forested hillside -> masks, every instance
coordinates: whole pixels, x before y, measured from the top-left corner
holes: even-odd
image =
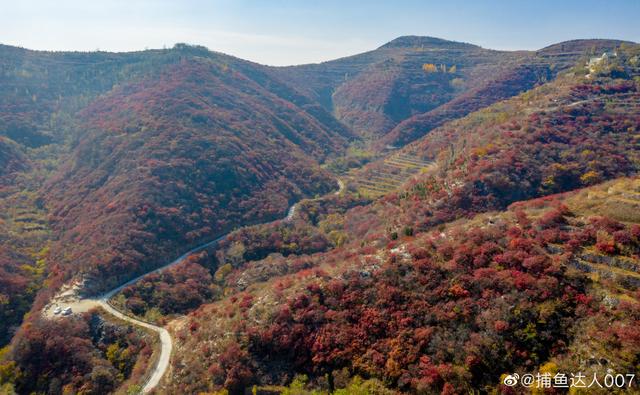
[[[607,362],[615,371],[633,370],[640,357],[637,330],[639,246],[638,181],[620,176],[636,175],[640,164],[640,111],[638,46],[628,46],[590,71],[582,63],[549,83],[445,125],[404,149],[437,162],[436,170],[419,175],[397,191],[369,205],[353,208],[331,222],[346,237],[340,247],[310,255],[272,256],[254,261],[246,255],[234,264],[232,272],[212,281],[227,290],[220,300],[191,312],[176,331],[179,351],[170,388],[177,391],[208,391],[222,387],[238,392],[253,385],[287,385],[297,375],[306,374],[306,387],[327,390],[351,385],[354,374],[376,380],[361,385],[419,393],[465,393],[473,389],[500,390],[500,376],[512,372],[573,371],[583,359]],[[580,368],[602,376],[608,371],[596,361]],[[378,163],[367,166],[362,177],[371,179]],[[580,192],[558,193],[587,187]]]
[[[355,137],[323,108],[284,83],[271,79],[265,67],[198,47],[179,45],[171,49],[119,54],[40,52],[5,46],[0,47],[0,205],[3,209],[0,246],[3,262],[0,279],[3,284],[1,337],[5,343],[11,327],[20,322],[46,276],[55,279],[43,290],[42,303],[67,279],[88,275],[91,293],[150,267],[160,265],[197,241],[214,237],[238,225],[282,216],[292,201],[336,188],[334,179],[319,168],[317,163],[342,152]]]
[[[554,78],[558,73],[574,65],[578,60],[610,50],[622,43],[616,40],[578,40],[559,44],[536,52],[520,51],[495,51],[468,44],[427,37],[405,36],[396,39],[373,51],[324,63],[275,69],[274,74],[286,79],[297,88],[315,98],[358,134],[374,140],[383,139],[375,145],[379,150],[388,145],[399,147],[418,138],[447,121],[455,119],[498,101],[515,95]]]
[[[125,279],[120,273],[132,274],[147,271],[199,242],[216,237],[239,225],[265,221],[283,215],[291,203],[303,196],[326,193],[337,186],[332,177],[319,169],[316,161],[340,151],[347,143],[347,137],[327,128],[310,115],[266,90],[245,76],[225,65],[204,60],[186,60],[168,69],[156,78],[120,88],[94,102],[83,112],[81,121],[87,132],[80,139],[69,160],[46,186],[53,228],[60,239],[52,246],[52,259],[65,264],[72,272],[87,271],[96,282],[113,285]]]
[[[628,198],[639,193],[637,180],[623,179],[572,194],[519,203],[506,211],[480,215],[412,236],[403,235],[384,244],[351,245],[328,254],[290,258],[290,273],[244,287],[217,303],[206,305],[188,316],[176,334],[180,349],[175,366],[180,367],[171,378],[173,390],[191,392],[224,387],[236,392],[255,384],[288,384],[295,374],[305,374],[312,378],[307,390],[346,386],[353,374],[378,379],[377,387],[389,387],[413,393],[426,392],[464,393],[472,389],[497,390],[500,376],[509,372],[568,371],[576,369],[604,376],[607,365],[621,371],[632,370],[640,357],[637,339],[638,309],[637,288],[639,217],[625,215],[637,209],[637,201]],[[597,262],[616,278],[617,265],[627,262],[627,276],[637,281],[615,280],[583,273],[578,261],[587,255]],[[272,263],[266,259],[262,264],[267,269]],[[327,381],[327,372],[334,382]]]
[[[155,359],[153,335],[92,312],[51,320],[41,311],[62,288],[92,297],[165,264],[198,245],[229,233],[226,238],[180,263],[125,288],[110,302],[127,314],[168,327],[175,342],[170,367],[159,388],[166,393],[230,392],[237,395],[249,390],[330,392],[341,387],[347,393],[454,393],[508,391],[499,385],[503,374],[585,368],[591,373],[634,371],[640,361],[637,325],[640,251],[638,170],[640,166],[640,46],[615,40],[581,40],[565,42],[536,51],[499,51],[428,37],[405,36],[366,53],[319,64],[277,68],[264,66],[182,43],[170,49],[123,53],[38,52],[0,45],[0,347],[0,392],[73,393],[135,392]],[[289,217],[282,219],[293,202],[300,202]]]
[[[448,121],[459,118],[501,100],[514,96],[535,86],[553,79],[559,73],[574,65],[587,57],[599,56],[624,43],[616,40],[575,40],[554,45],[532,53],[520,53],[520,57],[515,60],[500,60],[500,68],[494,68],[484,80],[444,104],[430,111],[414,115],[400,123],[377,143],[377,147],[392,146],[401,147],[423,136],[432,130]]]

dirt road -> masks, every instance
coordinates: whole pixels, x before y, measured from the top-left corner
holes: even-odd
[[[118,310],[109,304],[109,299],[126,287],[135,283],[151,273],[159,273],[183,261],[192,254],[203,250],[217,243],[229,234],[225,234],[213,240],[198,246],[188,251],[176,259],[161,267],[130,280],[96,298],[81,298],[77,296],[81,287],[78,283],[64,287],[61,291],[43,311],[43,315],[49,318],[63,317],[54,313],[55,307],[70,307],[74,314],[85,312],[97,307],[101,307],[110,314],[120,319],[158,333],[161,343],[160,355],[157,363],[150,375],[143,385],[143,394],[151,391],[157,386],[169,367],[173,345],[172,339],[169,332],[164,328],[148,323],[127,315]],[[293,218],[298,202],[290,207],[284,220],[289,221]],[[341,193],[346,186],[339,178],[337,181],[339,188],[335,194]]]

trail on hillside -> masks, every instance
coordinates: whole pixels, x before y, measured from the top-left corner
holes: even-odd
[[[213,240],[193,248],[167,264],[130,280],[107,292],[95,298],[74,299],[80,288],[77,284],[66,287],[64,291],[57,296],[52,301],[43,311],[44,317],[55,318],[53,311],[56,306],[62,305],[66,307],[71,307],[73,313],[83,313],[99,306],[110,314],[122,320],[158,333],[161,343],[160,354],[155,367],[143,384],[142,393],[149,393],[157,386],[169,367],[173,346],[173,342],[170,333],[164,328],[125,314],[110,304],[109,300],[116,294],[128,286],[136,283],[148,275],[154,273],[160,273],[182,262],[189,256],[212,246],[228,236],[232,231]],[[295,215],[296,209],[300,202],[296,202],[289,209],[284,219],[278,220],[291,221]],[[336,195],[345,190],[345,183],[337,178],[338,191],[331,193]]]

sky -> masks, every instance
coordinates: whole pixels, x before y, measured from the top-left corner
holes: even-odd
[[[401,35],[423,35],[467,42],[494,49],[536,49],[565,40],[580,38],[614,38],[640,42],[640,0],[421,0],[366,1],[358,0],[287,1],[281,0],[0,0],[0,43],[41,50],[126,51],[168,47],[180,42],[205,46],[211,49],[268,65],[285,65],[320,62],[371,50]]]

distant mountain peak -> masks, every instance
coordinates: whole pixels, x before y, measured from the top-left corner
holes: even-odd
[[[422,47],[429,48],[480,48],[473,44],[451,41],[439,38],[427,36],[418,36],[410,35],[408,36],[401,36],[379,47],[379,49],[388,48],[418,48]]]
[[[576,39],[553,44],[541,49],[537,52],[543,54],[562,54],[580,52],[587,54],[602,54],[600,52],[612,50],[622,44],[635,44],[634,42],[614,39]]]

